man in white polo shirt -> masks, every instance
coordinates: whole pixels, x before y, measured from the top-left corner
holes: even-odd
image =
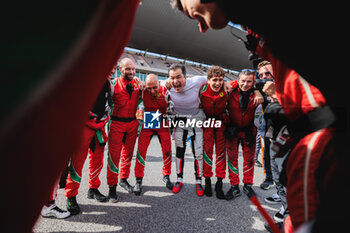
[[[176,148],[176,159],[177,181],[173,189],[173,193],[178,193],[181,189],[183,185],[183,179],[184,157],[187,137],[190,136],[192,143],[192,149],[195,160],[194,165],[195,169],[196,189],[197,196],[203,196],[204,193],[202,185],[203,163],[203,131],[201,127],[190,127],[186,126],[186,121],[195,119],[197,121],[199,120],[204,121],[206,118],[204,113],[200,106],[199,91],[201,86],[207,82],[206,76],[197,76],[187,79],[185,66],[178,64],[173,64],[169,69],[169,80],[166,81],[171,85],[170,94],[173,105],[173,110],[176,116],[177,125],[174,130],[174,136]]]

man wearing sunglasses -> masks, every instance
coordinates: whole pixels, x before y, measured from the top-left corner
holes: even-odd
[[[264,170],[266,175],[265,179],[261,185],[260,186],[262,189],[267,190],[272,187],[274,183],[273,180],[271,169],[270,160],[270,140],[264,137],[263,139],[264,141],[264,156],[263,160],[264,164]],[[258,64],[257,71],[258,75],[258,78],[261,80],[273,79],[273,71],[271,63],[267,61],[263,61]],[[263,105],[262,112],[258,113],[262,116],[263,116],[263,112],[266,107],[271,100],[271,95],[273,94],[275,96],[274,90],[270,90],[274,87],[274,82],[272,81],[267,81],[262,86],[262,90],[263,92],[266,100],[264,104]],[[266,93],[263,91],[267,91],[267,93]],[[267,126],[265,130],[266,131],[267,130]],[[266,132],[264,132],[264,136],[265,134]]]
[[[280,131],[285,125],[286,119],[281,106],[278,102],[276,97],[274,81],[267,81],[263,86],[262,90],[267,100],[263,107],[262,115],[266,114],[264,117],[266,124],[264,143],[265,144],[264,151],[264,167],[266,175],[266,180],[259,186],[263,189],[268,189],[275,183],[276,191],[277,193],[265,198],[265,202],[272,204],[281,204],[280,210],[274,215],[274,220],[278,223],[283,223],[284,219],[288,212],[286,200],[286,193],[285,186],[280,181],[280,174],[283,168],[282,165],[289,152],[284,153],[284,155],[278,158],[275,158],[274,144],[277,140],[278,136],[277,136]],[[273,79],[273,67],[269,61],[263,61],[258,64],[258,77],[261,79]],[[275,112],[277,110],[281,113],[272,118],[270,116],[272,108]]]

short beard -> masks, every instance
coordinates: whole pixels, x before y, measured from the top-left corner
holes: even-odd
[[[133,79],[133,75],[130,79],[128,75],[123,75],[123,76],[126,80],[131,81]]]

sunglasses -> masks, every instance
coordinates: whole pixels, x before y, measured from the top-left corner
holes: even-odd
[[[254,73],[257,72],[253,69],[242,69],[241,72],[249,72]]]

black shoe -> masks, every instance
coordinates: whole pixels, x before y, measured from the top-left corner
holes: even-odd
[[[277,194],[272,194],[272,196],[268,197],[265,198],[264,201],[270,204],[279,204],[281,203],[281,199],[279,195]]]
[[[140,196],[142,191],[142,178],[136,178],[136,183],[134,187],[133,186],[133,191],[136,196]]]
[[[113,185],[115,186],[110,186],[109,188],[109,192],[108,197],[110,201],[110,202],[114,203],[118,202],[119,197],[118,196],[116,192],[116,189],[117,185]]]
[[[256,196],[256,194],[254,190],[252,188],[252,184],[244,184],[243,188],[243,192],[249,197],[247,198],[251,198],[252,196]]]
[[[219,199],[226,199],[225,195],[223,191],[223,186],[222,179],[218,179],[218,180],[215,185],[216,198],[217,197]]]
[[[278,228],[282,231],[284,228],[284,222],[278,222],[280,223],[275,223]],[[273,232],[269,225],[265,223],[264,222],[264,226],[267,231],[273,233]]]
[[[276,223],[280,222],[284,222],[284,218],[287,211],[285,209],[283,205],[279,208],[281,209],[274,215],[274,219]]]
[[[170,190],[172,190],[174,186],[170,180],[170,179],[169,175],[165,175],[164,177],[163,175],[163,180],[166,184],[166,187]]]
[[[71,214],[72,215],[76,215],[80,213],[80,208],[76,200],[76,196],[69,198],[67,198],[67,209]]]
[[[128,183],[127,179],[121,179],[119,183],[120,186],[124,188],[127,192],[132,193],[133,193],[133,187]]]
[[[89,188],[87,196],[88,199],[94,199],[98,201],[99,202],[105,202],[109,199],[108,198],[100,193],[98,189],[93,189]]]
[[[267,190],[271,188],[272,186],[273,188],[274,183],[272,179],[265,179],[264,181],[260,186],[261,189]]]
[[[209,178],[205,178],[205,185],[204,194],[209,197],[211,197],[213,194],[211,184],[211,179]]]
[[[225,196],[226,200],[231,200],[237,197],[241,196],[240,190],[238,185],[232,185],[228,192],[227,192]]]

